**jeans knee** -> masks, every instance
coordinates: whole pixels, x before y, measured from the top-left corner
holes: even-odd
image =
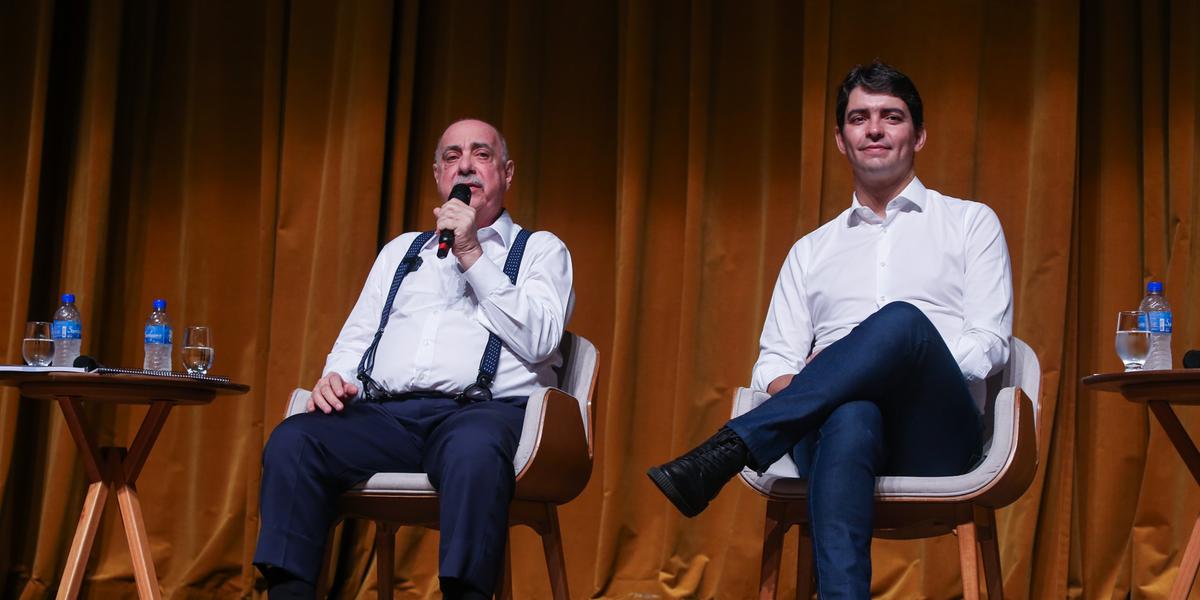
[[[878,406],[873,402],[863,400],[844,403],[833,411],[820,427],[821,444],[826,451],[832,446],[854,453],[868,453],[873,456],[882,452],[882,414]]]
[[[922,311],[914,305],[905,301],[894,301],[887,304],[877,311],[879,318],[895,323],[896,325],[929,324],[930,321]]]

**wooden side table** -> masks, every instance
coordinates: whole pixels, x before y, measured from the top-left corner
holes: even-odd
[[[1182,369],[1178,370],[1142,371],[1095,374],[1082,379],[1083,386],[1094,390],[1120,392],[1128,401],[1146,403],[1173,445],[1196,482],[1200,486],[1200,452],[1173,410],[1172,405],[1200,405],[1200,369]],[[1200,566],[1200,516],[1194,524],[1180,564],[1180,570],[1169,594],[1170,600],[1186,600]]]
[[[208,404],[218,395],[242,394],[250,390],[242,384],[142,375],[65,372],[0,372],[0,384],[18,387],[23,397],[55,401],[62,410],[67,426],[80,453],[89,485],[57,595],[59,599],[77,597],[106,501],[111,491],[116,494],[133,566],[139,598],[159,599],[160,593],[135,483],[172,407],[178,404]],[[83,413],[84,402],[150,405],[149,410],[128,447],[97,447]]]

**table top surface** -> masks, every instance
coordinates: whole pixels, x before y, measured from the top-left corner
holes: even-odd
[[[1128,400],[1135,401],[1159,400],[1183,404],[1200,404],[1200,369],[1175,369],[1171,370],[1136,371],[1093,374],[1082,379],[1083,386],[1093,390],[1116,392],[1123,394]]]
[[[188,404],[200,404],[210,402],[216,395],[237,395],[246,393],[251,388],[244,384],[187,378],[161,377],[152,375],[73,372],[0,372],[0,386],[11,386],[20,388],[22,396],[39,399],[53,399],[69,397],[87,400],[121,403],[146,404],[159,400]]]

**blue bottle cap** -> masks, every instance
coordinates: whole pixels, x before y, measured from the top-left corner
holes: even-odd
[[[160,298],[153,301],[153,307],[155,311],[165,311],[167,304],[165,300]]]
[[[1156,293],[1161,294],[1163,291],[1163,286],[1161,282],[1157,281],[1150,281],[1147,285],[1147,293]]]
[[[73,304],[75,301],[75,295],[73,294],[67,293],[62,295],[62,302],[65,304]]]

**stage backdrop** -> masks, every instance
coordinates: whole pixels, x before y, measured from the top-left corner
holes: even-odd
[[[138,484],[164,595],[177,598],[246,597],[260,593],[251,558],[258,526],[260,451],[292,388],[312,384],[380,246],[404,230],[430,227],[437,198],[430,170],[435,139],[450,121],[467,115],[490,120],[506,133],[517,166],[509,209],[524,226],[555,231],[573,251],[578,302],[571,326],[600,349],[596,468],[586,493],[561,511],[573,598],[748,598],[754,594],[765,501],[735,482],[698,519],[684,520],[649,485],[643,470],[695,445],[728,418],[734,388],[747,384],[772,284],[790,244],[849,205],[852,178],[832,139],[833,88],[852,65],[880,57],[914,76],[925,98],[929,141],[918,159],[918,174],[933,189],[990,204],[1003,222],[1013,261],[1016,334],[1033,345],[1043,368],[1037,481],[1021,500],[998,515],[1006,597],[1162,598],[1174,576],[1200,495],[1159,428],[1141,407],[1079,388],[1080,376],[1119,368],[1112,343],[1115,311],[1136,307],[1145,279],[1162,276],[1175,310],[1174,355],[1200,345],[1198,207],[1200,200],[1200,4],[1195,0],[1121,2],[545,1],[478,2],[45,0],[0,2],[0,361],[18,363],[22,322],[50,318],[60,292],[75,293],[84,318],[84,351],[111,365],[140,365],[143,323],[154,297],[167,298],[174,325],[207,324],[215,331],[215,372],[252,385],[251,394],[173,411]],[[0,403],[0,596],[40,599],[54,593],[82,500],[83,470],[56,406],[4,393]],[[875,543],[873,591],[885,598],[949,598],[962,594],[955,540]],[[134,595],[122,530],[110,504],[84,587],[85,598]],[[404,531],[399,536],[395,568],[402,597],[436,597],[436,532]],[[373,597],[376,580],[368,525],[353,525],[339,546],[337,597]],[[536,537],[521,529],[513,536],[516,597],[548,598],[548,583]],[[130,439],[143,410],[92,408],[101,443]],[[786,557],[782,592],[793,593],[794,549]],[[1200,413],[1180,411],[1192,434],[1200,436]]]

